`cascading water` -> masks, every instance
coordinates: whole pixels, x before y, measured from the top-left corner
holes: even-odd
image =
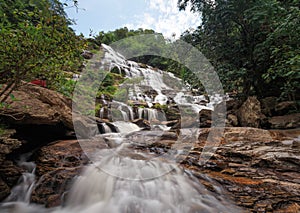
[[[31,153],[26,153],[21,156],[19,161],[18,164],[19,166],[25,169],[25,171],[20,178],[17,185],[11,190],[11,194],[3,201],[6,202],[13,202],[17,201],[21,202],[28,203],[30,202],[30,198],[35,182],[35,171],[36,167],[35,163],[31,162],[27,162],[28,158],[30,157]]]
[[[129,213],[140,212],[146,213],[169,212],[183,213],[186,212],[238,212],[236,208],[221,197],[215,197],[210,193],[201,185],[194,182],[177,167],[175,165],[155,160],[148,161],[146,156],[141,154],[138,158],[136,153],[132,156],[132,152],[127,150],[127,144],[123,143],[122,145],[114,150],[115,155],[111,155],[111,151],[104,150],[98,154],[103,158],[95,164],[91,165],[84,171],[83,175],[77,178],[71,191],[71,195],[63,212],[87,212],[91,213],[106,212],[110,212],[114,213],[123,212]]]
[[[130,147],[130,141],[119,138],[123,141],[116,148],[100,150],[96,155],[98,159],[95,163],[90,165],[85,168],[82,174],[75,179],[67,200],[63,206],[47,209],[41,206],[27,205],[23,202],[7,203],[2,206],[3,212],[26,213],[42,212],[61,213],[96,213],[100,212],[113,213],[154,213],[161,212],[172,213],[199,212],[203,213],[220,212],[240,212],[238,208],[226,201],[226,197],[221,196],[222,190],[218,187],[214,187],[221,195],[214,195],[195,180],[174,164],[151,158],[145,153],[133,151]]]
[[[42,212],[61,213],[96,213],[100,212],[113,213],[136,213],[140,212],[147,213],[156,213],[160,212],[171,213],[175,212],[182,213],[188,212],[192,213],[197,212],[209,213],[214,212],[240,212],[239,208],[230,203],[222,194],[222,190],[216,186],[216,194],[211,193],[192,176],[188,175],[173,162],[168,160],[154,157],[150,154],[132,148],[134,143],[145,143],[143,131],[140,138],[133,140],[127,135],[142,130],[137,125],[127,122],[135,117],[146,119],[150,122],[150,127],[156,127],[155,121],[166,121],[163,113],[159,114],[158,110],[151,108],[138,108],[135,116],[131,106],[118,101],[104,104],[111,107],[112,123],[119,133],[112,133],[110,128],[106,123],[101,124],[105,134],[96,136],[105,140],[111,149],[95,150],[93,154],[93,163],[86,167],[81,175],[75,178],[66,202],[61,206],[49,209],[29,203],[31,192],[35,182],[34,169],[30,170],[25,176],[33,175],[30,180],[25,178],[13,189],[11,194],[1,206],[1,212],[26,213]],[[140,78],[142,79],[130,87],[128,93],[130,101],[143,101],[150,107],[156,103],[163,105],[170,101],[165,91],[173,91],[173,100],[178,104],[189,106],[197,113],[202,109],[213,109],[213,104],[205,107],[195,102],[203,101],[203,97],[194,97],[185,94],[185,90],[181,85],[180,80],[172,74],[158,70],[154,70],[150,67],[142,68],[136,62],[128,61],[108,46],[102,45],[106,52],[102,64],[107,63],[109,68],[117,67],[120,72],[124,72],[129,79]],[[155,92],[155,94],[146,94],[144,88]],[[105,111],[103,107],[100,111],[100,116],[104,117]],[[172,79],[172,84],[165,83],[165,79]],[[164,126],[160,125],[161,129],[168,130]]]
[[[154,114],[155,110],[150,109],[155,103],[159,103],[161,105],[167,105],[171,98],[178,106],[189,107],[193,112],[197,113],[203,109],[213,110],[215,105],[221,102],[229,97],[223,97],[217,94],[209,97],[209,101],[203,96],[194,96],[189,93],[187,88],[183,85],[182,80],[178,78],[172,73],[153,68],[147,65],[142,67],[137,63],[126,59],[107,45],[103,44],[102,47],[105,52],[105,56],[103,62],[103,67],[108,67],[112,70],[115,66],[119,71],[119,73],[125,75],[127,79],[120,87],[120,89],[127,88],[128,97],[128,101],[136,101],[147,104],[149,110],[145,113],[146,109],[139,109],[136,115],[134,115],[132,110],[124,110],[124,107],[130,108],[127,104],[127,102],[123,103],[117,101],[120,107],[118,109],[121,114],[121,118],[115,118],[118,120],[124,120],[126,121],[131,120],[135,117],[142,118],[150,121],[152,118],[157,120],[157,118]],[[103,115],[103,110],[101,109],[99,114]],[[150,96],[147,92],[153,93]],[[107,62],[109,66],[105,65]]]

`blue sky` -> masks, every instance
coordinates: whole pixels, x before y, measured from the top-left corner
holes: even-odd
[[[177,0],[79,0],[79,9],[71,8],[66,9],[68,16],[76,21],[76,25],[72,26],[77,34],[82,33],[86,36],[88,36],[91,29],[95,35],[100,31],[111,31],[125,26],[131,29],[146,28],[155,30],[156,32],[163,33],[166,37],[170,37],[174,32],[177,37],[186,30],[192,28],[196,28],[200,22],[200,16],[189,11],[179,11],[177,7]]]

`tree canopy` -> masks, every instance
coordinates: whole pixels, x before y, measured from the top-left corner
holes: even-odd
[[[192,5],[191,10],[202,15],[202,24],[193,32],[187,32],[182,35],[182,38],[196,46],[206,55],[216,68],[226,90],[236,90],[242,93],[246,96],[252,95],[256,95],[260,97],[271,96],[271,95],[291,100],[299,99],[300,89],[299,78],[300,80],[300,54],[299,50],[300,40],[300,18],[299,1],[291,0],[287,1],[271,0],[217,0],[213,1],[207,0],[178,0],[178,8],[185,9],[189,3]]]
[[[63,71],[77,71],[83,61],[80,55],[84,45],[83,37],[76,36],[74,32],[69,26],[71,22],[67,17],[64,11],[64,5],[57,0],[0,0],[0,12],[1,16],[0,27],[0,35],[1,39],[0,46],[0,84],[6,84],[1,86],[0,91],[0,102],[4,101],[12,90],[15,89],[22,80],[29,81],[40,76],[47,78],[49,87],[54,89],[58,87],[58,83],[64,76]]]

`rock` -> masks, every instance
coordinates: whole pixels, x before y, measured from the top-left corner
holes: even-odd
[[[237,115],[240,125],[244,127],[254,127],[256,128],[261,127],[262,124],[265,118],[266,117],[262,114],[261,109],[260,103],[257,99],[256,97],[248,97],[248,98],[242,105],[239,109],[237,113]]]
[[[94,137],[96,134],[100,134],[99,133],[98,127],[96,121],[92,121],[94,120],[90,118],[78,115],[74,115],[73,119],[73,123],[77,138],[80,139],[85,139]]]
[[[63,200],[64,196],[63,195],[68,191],[75,176],[80,174],[82,167],[91,161],[88,158],[89,150],[92,154],[97,149],[107,148],[107,145],[103,141],[81,140],[80,141],[74,140],[66,140],[64,141],[58,141],[48,145],[41,148],[37,154],[36,159],[37,168],[36,169],[36,175],[39,180],[32,194],[32,202],[46,205],[47,207],[51,207],[60,205]],[[84,151],[83,153],[82,146],[84,146]]]
[[[230,100],[226,100],[225,105],[226,103],[226,109],[228,113],[230,113],[235,114],[238,109],[239,109],[242,104],[240,100],[238,99],[228,99]],[[214,107],[214,110],[218,112],[223,110],[222,109],[224,104],[224,102],[222,102],[218,104]]]
[[[228,192],[230,197],[233,197],[236,204],[244,208],[246,212],[299,212],[300,196],[300,150],[294,148],[294,141],[299,141],[300,129],[288,130],[281,130],[271,131],[247,127],[236,127],[230,128],[226,127],[223,135],[219,136],[220,143],[210,159],[203,165],[199,165],[199,158],[204,145],[211,129],[202,129],[199,138],[199,142],[193,144],[193,149],[181,163],[183,167],[193,172],[193,174],[197,173],[208,176],[208,178],[219,182]],[[288,139],[292,143],[287,143]]]
[[[2,179],[0,176],[0,201],[7,197],[10,193],[10,189],[7,185]]]
[[[84,49],[83,53],[80,54],[86,59],[92,59],[93,55],[93,53],[89,51],[85,50]]]
[[[233,114],[228,114],[227,117],[229,125],[234,126],[232,127],[237,127],[239,123],[238,124],[238,120],[237,116],[236,116]]]
[[[211,126],[212,112],[211,110],[206,109],[202,109],[199,113],[200,128],[201,127],[209,127]]]
[[[149,121],[148,121],[144,119],[136,119],[131,122],[133,123],[140,127],[141,128],[146,129],[144,130],[149,130],[151,129]]]
[[[179,106],[174,105],[170,105],[165,113],[166,113],[166,118],[168,121],[173,120],[179,120],[181,117],[180,111],[178,107]]]
[[[10,107],[2,109],[2,112],[0,118],[9,124],[18,125],[49,125],[53,126],[62,124],[67,129],[73,129],[72,118],[71,100],[56,92],[33,84],[28,83],[24,83],[16,90],[12,93],[17,101],[14,101],[10,99],[6,100]]]
[[[0,137],[0,201],[7,197],[10,193],[11,188],[16,184],[19,178],[24,170],[16,165],[14,165],[13,161],[7,159],[12,153],[20,147],[21,147],[23,143],[19,140],[14,138],[12,138],[16,132],[15,130],[11,129],[7,129]]]
[[[276,105],[275,106],[275,111],[276,115],[283,115],[287,114],[292,111],[296,111],[297,109],[297,103],[293,101],[284,101],[286,102],[281,102]]]
[[[179,120],[172,120],[168,121],[162,121],[161,124],[164,125],[169,126],[167,127],[172,127],[178,124],[179,122]]]
[[[262,113],[267,116],[271,116],[273,115],[275,111],[275,107],[277,104],[277,97],[267,97],[265,98],[261,100],[260,99]]]
[[[268,123],[270,124],[270,128],[273,129],[283,129],[296,128],[300,127],[300,113],[296,113],[294,114],[279,116],[275,116],[268,119]]]
[[[7,129],[9,130],[5,130],[4,135],[3,133],[0,137],[0,162],[3,162],[8,154],[12,153],[15,149],[19,148],[22,144],[22,142],[17,139],[12,138],[12,137],[16,132],[16,131],[12,129]]]

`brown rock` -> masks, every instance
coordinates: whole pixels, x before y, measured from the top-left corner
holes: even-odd
[[[228,114],[227,117],[229,124],[234,127],[238,126],[238,120],[237,116],[236,116],[232,114]]]
[[[211,126],[212,112],[211,110],[206,109],[202,109],[199,113],[200,127],[209,127]]]
[[[69,188],[73,178],[80,173],[81,167],[88,162],[88,158],[84,155],[82,150],[77,140],[73,140],[69,141],[59,141],[44,147],[38,152],[36,163],[37,163],[36,174],[39,178],[39,181],[34,190],[31,198],[33,202],[46,205],[47,207],[51,207],[60,205],[62,196]]]
[[[244,208],[246,212],[298,212],[300,200],[300,150],[293,148],[293,141],[298,141],[299,130],[281,130],[271,131],[247,127],[235,127],[233,128],[225,128],[224,134],[219,136],[220,143],[212,157],[203,165],[199,165],[199,157],[203,147],[206,142],[208,133],[212,129],[202,129],[201,133],[199,137],[199,142],[193,145],[195,151],[190,152],[187,157],[183,160],[182,165],[194,173],[201,173],[222,184],[228,191],[235,201],[236,204]],[[196,150],[199,150],[198,155]]]
[[[267,116],[272,116],[275,110],[275,106],[277,105],[277,98],[275,97],[267,97],[265,98],[261,100],[260,99],[261,105],[262,113]]]
[[[296,113],[294,114],[287,115],[281,116],[275,116],[268,119],[269,125],[270,123],[270,128],[275,129],[283,129],[296,128],[300,127],[300,113]]]
[[[9,195],[11,189],[17,182],[23,171],[23,169],[15,165],[14,164],[11,160],[7,160],[7,156],[12,153],[22,145],[22,142],[16,139],[12,138],[16,131],[11,129],[8,130],[5,130],[4,135],[3,133],[0,137],[0,201],[2,200]]]
[[[73,129],[71,107],[71,100],[56,92],[33,84],[25,83],[12,93],[17,101],[14,101],[8,99],[7,102],[11,107],[3,109],[0,118],[1,118],[10,124],[16,124],[23,125],[28,124],[39,125],[43,124],[50,125],[57,125],[62,123],[65,127],[69,129]]]
[[[261,107],[260,103],[257,99],[256,97],[249,97],[242,105],[239,109],[237,115],[240,125],[244,127],[253,127],[257,128],[260,127],[263,122],[263,121],[265,118],[261,111]]]
[[[141,128],[146,129],[144,130],[149,130],[151,129],[149,121],[148,121],[144,119],[136,119],[132,121],[132,122]]]
[[[297,103],[293,101],[284,101],[286,102],[281,102],[276,105],[275,107],[275,111],[276,115],[284,115],[290,112],[291,111],[296,111],[297,109]]]

